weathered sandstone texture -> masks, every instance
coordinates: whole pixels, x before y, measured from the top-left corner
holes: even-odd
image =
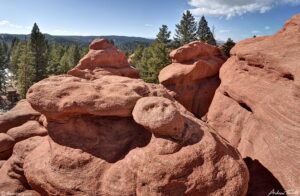
[[[33,115],[28,115],[22,112],[15,116],[22,119],[22,123],[18,123],[12,127],[7,123],[4,127],[0,140],[4,144],[0,150],[12,149],[14,142],[19,141],[13,148],[13,153],[8,160],[0,164],[0,192],[40,195],[141,195],[232,195],[241,196],[246,195],[247,191],[249,176],[247,167],[237,150],[217,134],[202,121],[198,120],[171,96],[166,88],[161,85],[153,84],[148,84],[139,79],[110,74],[93,75],[95,66],[114,67],[116,74],[127,62],[107,40],[97,40],[90,45],[91,50],[87,56],[82,59],[75,72],[85,70],[88,75],[77,75],[71,70],[68,75],[53,76],[36,83],[28,90],[25,103]],[[44,129],[48,135],[43,137]],[[91,51],[96,53],[89,57]],[[110,50],[115,51],[112,55]]]
[[[67,73],[74,76],[91,80],[100,78],[104,75],[116,75],[129,77],[134,78],[138,78],[139,76],[138,71],[132,68],[129,64],[125,54],[122,52],[107,40],[105,39],[96,39],[90,44],[89,48],[89,52],[82,58],[77,66]]]
[[[43,126],[47,123],[43,115],[42,115],[31,107],[27,100],[21,100],[13,109],[6,113],[0,115],[0,195],[39,195],[38,193],[32,190],[28,184],[24,174],[23,166],[24,160],[28,153],[32,151],[44,139],[47,134],[47,129]]]
[[[231,57],[222,67],[220,71],[221,84],[216,92],[207,116],[207,122],[220,134],[239,150],[244,158],[248,157],[253,160],[258,160],[263,167],[270,171],[281,184],[285,190],[300,190],[300,81],[300,15],[296,15],[290,20],[285,25],[278,33],[272,36],[260,37],[249,39],[239,42],[231,51]]]
[[[26,157],[24,164],[24,172],[30,186],[41,194],[57,195],[92,195],[186,195],[245,195],[247,190],[248,174],[247,168],[237,151],[228,144],[201,121],[197,119],[182,106],[171,97],[163,86],[145,83],[141,80],[117,76],[105,76],[95,80],[87,80],[70,76],[55,76],[44,80],[32,86],[28,92],[27,98],[34,108],[46,116],[48,123],[47,127],[49,136],[48,141],[40,145]]]
[[[172,64],[162,69],[159,75],[159,79],[160,83],[170,90],[174,91],[176,94],[176,100],[186,107],[191,112],[198,117],[204,116],[207,112],[213,98],[214,94],[220,83],[218,74],[220,68],[225,61],[225,60],[221,53],[220,49],[211,45],[203,43],[199,41],[195,41],[185,45],[171,52],[170,57],[172,60]]]
[[[0,160],[5,160],[9,158],[12,154],[14,145],[18,142],[34,136],[43,136],[47,135],[47,131],[43,124],[41,120],[42,119],[42,115],[31,107],[31,106],[26,100],[22,100],[11,110],[1,115],[0,116]]]

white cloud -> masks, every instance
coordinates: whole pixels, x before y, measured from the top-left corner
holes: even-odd
[[[0,26],[7,27],[15,28],[16,29],[28,29],[28,27],[17,24],[11,23],[10,21],[6,20],[0,20]]]
[[[143,26],[148,27],[153,27],[155,25],[150,24],[146,24]]]
[[[9,24],[9,21],[5,20],[0,20],[0,26],[5,26]]]
[[[254,30],[253,29],[252,34],[257,34],[261,32],[258,30]]]
[[[221,33],[228,33],[232,31],[227,29],[223,29],[218,31]]]
[[[68,31],[63,29],[56,29],[52,32],[56,33],[60,33],[58,34],[64,33],[68,33]]]
[[[217,16],[221,17],[224,16],[228,19],[235,16],[240,16],[247,13],[256,12],[264,13],[279,5],[285,4],[298,5],[300,4],[300,0],[208,0],[188,0],[189,6],[190,4],[193,8],[191,9],[192,13],[196,16],[206,15]]]
[[[270,26],[265,26],[265,30],[270,30]]]

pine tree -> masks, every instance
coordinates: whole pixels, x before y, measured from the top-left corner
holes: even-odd
[[[9,69],[12,74],[14,79],[17,79],[18,75],[18,67],[19,61],[21,54],[21,48],[22,42],[21,44],[20,40],[16,40],[14,43],[13,45],[12,43],[10,58]]]
[[[44,35],[41,33],[39,28],[37,24],[35,22],[31,33],[30,42],[30,49],[33,56],[33,66],[35,71],[35,75],[34,82],[37,82],[45,78],[46,76],[46,69],[48,60],[47,57],[47,42]]]
[[[213,34],[210,29],[206,20],[204,16],[202,16],[199,22],[199,24],[197,32],[198,39],[202,41],[212,45],[216,45],[216,41]]]
[[[34,82],[36,71],[34,65],[35,61],[34,54],[31,52],[29,43],[28,42],[26,43],[22,43],[21,46],[21,55],[19,60],[18,73],[18,78],[17,85],[19,93],[21,98],[25,98],[26,94],[26,93],[29,88]]]
[[[76,66],[79,61],[81,57],[80,55],[80,51],[77,45],[70,45],[72,46],[68,46],[65,52],[60,61],[60,72],[61,74],[66,73],[71,69]]]
[[[70,66],[71,68],[75,67],[78,63],[81,57],[80,55],[80,51],[78,45],[72,45],[70,48]]]
[[[7,64],[7,58],[5,50],[4,45],[3,43],[0,43],[0,93],[1,91],[3,92],[5,91],[6,81],[7,76],[6,72]]]
[[[183,45],[192,41],[196,40],[196,32],[197,28],[194,16],[192,15],[190,11],[186,11],[186,13],[184,13],[181,20],[179,24],[176,25],[176,27],[175,42],[177,42],[181,45]]]
[[[168,55],[170,51],[170,50],[166,44],[158,42],[154,42],[151,46],[147,48],[143,48],[141,47],[136,51],[133,62],[135,65],[140,74],[141,78],[145,81],[151,83],[158,83],[158,77],[160,70],[170,63],[170,60]]]
[[[16,37],[15,36],[12,40],[11,44],[11,48],[15,48],[14,47],[20,40]]]
[[[159,32],[156,37],[156,41],[157,41],[161,43],[167,44],[171,42],[170,37],[171,33],[172,32],[168,31],[168,26],[166,25],[162,25],[162,26],[159,30]]]
[[[52,44],[50,48],[49,60],[47,64],[48,64],[47,69],[47,75],[56,75],[60,73],[60,61],[62,57],[64,54],[64,47],[59,44]]]
[[[225,56],[230,57],[230,50],[235,46],[235,42],[230,38],[228,38],[228,40],[224,43],[223,48],[223,52]]]

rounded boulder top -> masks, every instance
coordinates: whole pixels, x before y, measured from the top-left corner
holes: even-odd
[[[97,50],[102,50],[110,48],[114,48],[115,47],[110,41],[106,39],[99,38],[94,40],[93,40],[89,46],[90,49]]]

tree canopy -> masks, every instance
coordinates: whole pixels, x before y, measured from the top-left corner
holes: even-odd
[[[213,34],[210,29],[210,27],[209,27],[207,22],[204,16],[202,16],[199,22],[197,33],[197,35],[198,39],[202,41],[212,45],[216,45],[216,41]]]
[[[190,11],[186,11],[183,15],[181,20],[179,24],[176,25],[175,35],[174,40],[175,38],[175,42],[177,42],[181,45],[188,43],[197,39],[196,34],[197,27],[196,22],[194,17],[191,13]]]

